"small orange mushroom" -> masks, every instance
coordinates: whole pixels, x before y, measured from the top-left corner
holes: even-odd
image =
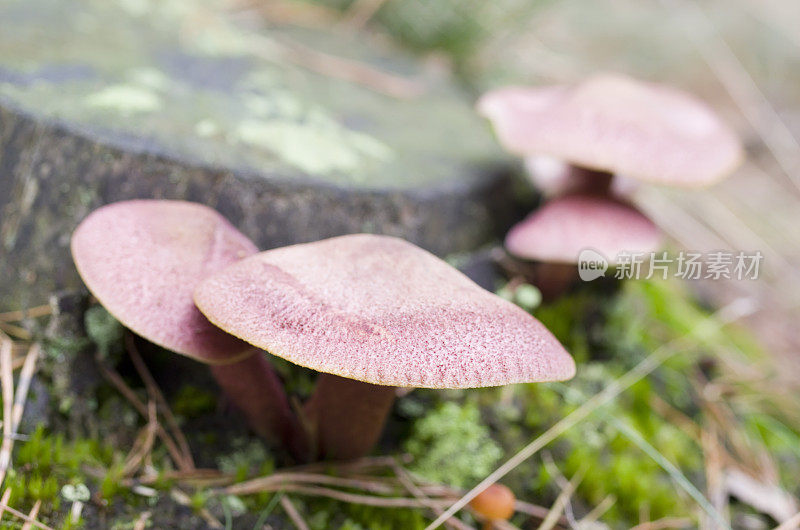
[[[507,521],[513,514],[516,499],[512,491],[506,486],[501,484],[496,483],[489,486],[475,497],[469,504],[474,511],[486,519],[484,530],[491,530],[494,526],[494,521]]]

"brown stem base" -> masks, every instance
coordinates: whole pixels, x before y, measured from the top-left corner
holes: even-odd
[[[542,294],[542,300],[545,302],[551,302],[559,298],[568,292],[571,287],[575,284],[578,278],[578,269],[576,265],[568,264],[544,263],[535,264],[534,283]]]
[[[377,442],[395,398],[396,387],[374,385],[329,374],[319,374],[314,393],[305,406],[305,413],[314,431],[311,436],[316,440],[319,455],[324,458],[338,460],[351,460],[367,455]]]
[[[572,165],[568,168],[570,184],[567,190],[562,194],[581,194],[604,195],[609,195],[610,193],[613,174],[603,171],[595,170],[579,166]]]
[[[243,413],[252,429],[260,436],[273,444],[287,448],[294,457],[302,460],[306,451],[298,422],[290,407],[283,385],[263,352],[258,351],[242,360],[231,364],[210,366],[210,370],[217,382],[236,408]]]

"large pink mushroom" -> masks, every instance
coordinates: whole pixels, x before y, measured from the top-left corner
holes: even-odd
[[[575,194],[552,199],[511,229],[505,238],[505,248],[517,257],[537,262],[535,280],[544,298],[550,301],[572,284],[578,275],[576,267],[582,250],[589,249],[598,252],[607,259],[610,265],[614,265],[619,254],[625,251],[647,253],[657,250],[662,242],[661,233],[654,223],[628,203],[601,195],[581,195]]]
[[[75,264],[88,289],[110,313],[133,332],[160,346],[209,365],[212,373],[233,404],[241,409],[256,432],[274,442],[286,443],[293,435],[293,418],[282,384],[263,353],[212,325],[197,309],[193,301],[193,290],[202,279],[258,251],[254,244],[214,210],[200,204],[178,201],[156,200],[134,200],[115,203],[99,208],[82,221],[72,236],[71,249]]]
[[[464,388],[570,379],[576,370],[572,358],[544,326],[518,307],[484,290],[443,261],[409,243],[392,237],[358,234],[266,251],[246,259],[206,279],[195,291],[195,303],[210,321],[228,332],[293,363],[323,372],[305,410],[315,433],[319,454],[334,459],[350,459],[366,454],[377,441],[395,396],[395,387]]]
[[[650,183],[690,187],[704,187],[716,183],[738,166],[743,158],[743,148],[735,133],[721,121],[709,107],[691,95],[670,87],[641,81],[617,74],[601,74],[571,86],[562,85],[539,87],[507,87],[487,92],[478,103],[478,111],[490,120],[501,143],[508,151],[526,157],[545,156],[585,170],[574,175],[575,184],[608,187],[614,174]],[[587,181],[587,170],[591,171],[596,182]],[[546,171],[557,170],[550,163]],[[563,177],[557,185],[564,186]]]

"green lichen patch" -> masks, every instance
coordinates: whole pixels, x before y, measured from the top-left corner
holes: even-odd
[[[262,178],[320,182],[361,189],[401,189],[434,188],[472,181],[477,176],[466,167],[490,161],[497,154],[488,130],[459,91],[446,80],[428,73],[402,54],[377,46],[364,46],[364,35],[353,38],[320,30],[312,32],[288,28],[253,29],[235,22],[222,2],[201,2],[194,0],[103,2],[96,0],[71,6],[52,0],[0,5],[0,17],[5,23],[0,42],[0,105],[22,110],[38,119],[57,120],[72,130],[124,149],[142,149],[192,162],[258,174]],[[419,83],[422,93],[410,98],[389,96],[369,78],[398,77],[397,83]],[[341,57],[340,72],[318,73],[316,55]]]

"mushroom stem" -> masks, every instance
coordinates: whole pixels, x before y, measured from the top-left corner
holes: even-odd
[[[395,399],[396,387],[376,385],[324,373],[319,375],[313,395],[305,405],[305,412],[315,430],[316,444],[321,457],[338,460],[350,460],[365,456],[377,443],[390,410]]]
[[[551,302],[557,299],[566,293],[578,278],[578,270],[577,266],[573,264],[540,262],[535,265],[535,274],[534,283],[542,294],[542,300],[546,302]]]
[[[570,185],[567,194],[577,194],[609,195],[610,193],[613,174],[605,171],[592,169],[581,166],[573,165],[569,165],[569,177]]]
[[[271,443],[288,448],[295,458],[303,451],[298,438],[299,427],[295,416],[292,411],[282,383],[275,371],[262,352],[255,351],[250,355],[235,363],[210,366],[211,373],[233,405],[243,413],[252,429],[260,436]]]

